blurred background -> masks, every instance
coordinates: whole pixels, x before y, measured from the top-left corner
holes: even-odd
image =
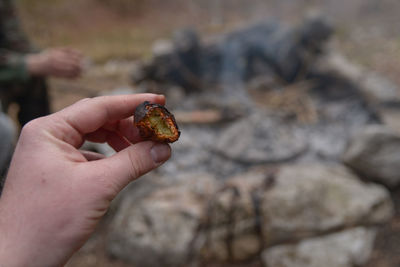
[[[16,4],[23,27],[30,39],[40,48],[67,46],[82,51],[85,56],[83,75],[73,80],[49,79],[52,110],[56,111],[82,98],[105,94],[148,91],[166,94],[168,107],[175,113],[182,132],[181,140],[174,144],[174,157],[163,168],[148,177],[148,182],[128,190],[115,204],[94,236],[66,266],[346,266],[391,267],[400,266],[400,178],[393,173],[400,173],[394,159],[400,159],[399,151],[388,150],[387,146],[400,149],[400,100],[400,2],[395,0],[91,0],[17,0]],[[312,53],[311,64],[302,57],[285,57],[269,62],[268,56],[280,55],[277,49],[286,45],[297,51],[296,37],[307,32],[307,19],[316,17],[334,31],[323,44],[323,52]],[[370,125],[380,125],[378,130],[368,129],[358,137],[368,144],[363,152],[351,151],[351,136]],[[209,58],[199,73],[190,63],[190,50],[196,50],[196,58]],[[293,67],[297,78],[289,78],[274,68],[291,69],[296,59],[302,67]],[[388,181],[375,169],[393,168]],[[250,203],[252,198],[273,204],[259,207]],[[341,189],[342,177],[358,180]],[[242,69],[235,64],[244,58],[249,63]],[[310,174],[297,164],[312,164]],[[100,152],[111,153],[106,147],[94,147]],[[214,237],[201,241],[204,231]],[[138,202],[142,210],[129,210]],[[225,215],[225,220],[214,216],[212,212]],[[388,142],[381,142],[383,136],[391,135]],[[152,260],[136,259],[135,253]],[[176,192],[169,192],[171,184],[176,186]],[[179,65],[167,64],[174,61],[177,56]],[[244,220],[253,226],[242,226]],[[380,158],[364,158],[381,154]],[[207,182],[195,184],[194,179]],[[306,74],[298,76],[304,67]],[[303,195],[313,196],[305,201]],[[319,176],[331,179],[320,181]],[[267,58],[258,62],[258,56]],[[303,175],[311,180],[297,178]],[[261,193],[254,188],[264,188]],[[216,79],[214,73],[222,73]],[[266,116],[271,119],[261,122]],[[293,206],[297,202],[304,206]],[[225,188],[235,188],[232,192]]]
[[[336,33],[333,41],[343,54],[354,62],[383,73],[395,81],[400,83],[398,63],[399,51],[398,14],[400,3],[391,0],[377,1],[371,0],[333,1],[289,0],[279,1],[233,0],[229,1],[195,0],[191,1],[123,0],[78,0],[73,2],[60,0],[54,1],[17,0],[17,2],[25,30],[38,46],[43,47],[71,46],[81,50],[95,63],[109,66],[108,71],[91,80],[87,76],[78,82],[96,90],[107,90],[111,87],[126,86],[130,81],[121,81],[122,77],[110,77],[118,75],[110,70],[115,66],[111,62],[124,62],[129,60],[147,58],[151,56],[151,48],[154,41],[161,38],[170,38],[173,32],[180,28],[190,26],[205,34],[223,33],[243,25],[266,19],[280,19],[287,24],[299,22],[309,12],[320,12],[335,24]],[[55,108],[59,109],[63,104],[54,99]],[[89,72],[88,76],[95,75]],[[113,81],[108,83],[109,78]]]

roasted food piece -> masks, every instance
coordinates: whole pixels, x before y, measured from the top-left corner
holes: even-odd
[[[174,117],[164,106],[157,104],[152,104],[147,101],[145,101],[136,108],[134,115],[134,124],[139,130],[141,137],[145,140],[150,140],[160,142],[166,142],[171,143],[177,141],[180,135],[180,132]]]

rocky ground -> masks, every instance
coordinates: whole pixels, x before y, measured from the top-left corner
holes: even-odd
[[[213,178],[208,178],[210,173],[219,177],[230,177],[235,174],[239,173],[238,177],[228,179],[231,181],[237,181],[240,185],[244,181],[249,184],[243,188],[252,187],[259,188],[257,179],[264,179],[265,174],[257,175],[253,173],[243,174],[246,169],[244,166],[254,161],[256,165],[260,164],[259,160],[267,158],[267,162],[274,159],[270,157],[276,157],[275,160],[284,159],[290,155],[299,153],[303,151],[301,147],[297,147],[300,141],[293,144],[287,142],[285,138],[279,140],[278,136],[283,136],[278,132],[275,134],[267,135],[281,127],[280,123],[272,125],[259,117],[263,115],[253,114],[253,119],[244,120],[244,124],[249,126],[241,126],[240,119],[237,123],[233,123],[231,127],[221,127],[226,129],[222,136],[228,138],[227,142],[219,138],[217,149],[226,154],[224,158],[213,157],[214,164],[207,161],[208,157],[207,147],[210,141],[215,139],[213,132],[216,128],[207,126],[183,125],[182,130],[183,134],[179,144],[174,145],[176,154],[171,163],[163,167],[160,171],[155,173],[155,176],[150,176],[143,179],[150,184],[136,185],[141,191],[137,192],[133,189],[124,194],[132,197],[125,197],[118,213],[117,219],[113,219],[115,214],[113,209],[99,228],[99,230],[83,249],[77,253],[67,266],[108,266],[112,264],[114,266],[132,266],[132,265],[117,259],[121,257],[128,261],[137,262],[133,266],[157,266],[160,263],[151,263],[144,261],[138,263],[136,258],[131,259],[125,257],[132,250],[140,249],[140,235],[136,237],[138,244],[133,245],[123,238],[130,230],[134,236],[137,231],[141,232],[145,226],[141,220],[137,221],[142,216],[148,220],[153,221],[156,225],[154,231],[160,231],[152,234],[160,235],[158,245],[163,246],[162,240],[167,243],[163,245],[169,247],[168,242],[169,238],[180,235],[185,236],[189,235],[187,241],[179,240],[185,244],[191,240],[190,236],[196,224],[196,219],[191,222],[176,215],[181,212],[189,214],[195,218],[201,215],[194,215],[202,211],[200,202],[193,200],[193,196],[189,192],[195,187],[195,194],[201,194],[197,198],[204,198],[204,194],[210,194],[219,186],[211,184],[211,189],[204,190],[205,185],[207,189],[209,185],[200,184],[198,188],[192,181],[200,181],[203,183],[208,180],[213,184]],[[281,187],[283,191],[279,193],[279,187],[274,187],[277,193],[269,193],[264,196],[269,204],[271,208],[265,208],[274,214],[266,215],[269,218],[264,225],[268,226],[271,220],[277,220],[277,223],[271,223],[279,228],[264,229],[263,232],[269,232],[267,240],[274,240],[267,242],[279,243],[289,238],[290,242],[296,242],[303,239],[297,246],[291,245],[287,245],[277,246],[265,253],[262,259],[272,265],[279,263],[279,258],[283,257],[288,254],[295,255],[300,258],[307,257],[307,250],[315,253],[323,255],[324,251],[329,250],[332,255],[340,255],[340,250],[334,253],[336,247],[344,248],[340,245],[344,243],[349,244],[348,248],[354,254],[353,258],[346,258],[346,260],[353,261],[354,264],[366,266],[385,266],[390,267],[399,265],[399,260],[398,255],[399,251],[397,245],[399,241],[398,237],[400,233],[399,224],[399,190],[393,189],[391,194],[395,207],[395,216],[382,228],[377,232],[371,227],[380,220],[385,220],[385,212],[379,210],[386,206],[378,203],[382,200],[379,193],[381,189],[370,189],[364,188],[364,185],[356,183],[352,185],[347,180],[357,180],[357,178],[349,177],[339,168],[333,171],[325,169],[322,164],[322,174],[318,175],[318,167],[313,167],[313,172],[304,175],[304,177],[311,176],[315,176],[314,178],[308,177],[312,180],[297,181],[294,183],[290,182],[290,173],[294,173],[302,177],[301,173],[307,170],[293,166],[288,168],[287,174],[281,174],[286,178],[275,178],[282,179],[283,183]],[[350,198],[348,203],[341,207],[333,208],[324,207],[319,211],[319,206],[310,209],[314,214],[308,214],[295,224],[298,219],[284,217],[279,219],[280,215],[273,213],[283,208],[282,203],[287,203],[289,209],[288,214],[292,213],[296,214],[296,210],[302,210],[306,206],[323,201],[321,198],[325,193],[331,191],[327,188],[335,188],[334,191],[340,188],[341,201],[346,194]],[[271,136],[272,141],[267,143],[277,143],[282,142],[281,146],[272,147],[268,147],[270,153],[267,155],[256,153],[246,152],[247,148],[255,145],[253,150],[260,147],[257,143],[257,138],[261,138],[259,134],[255,135],[251,132],[247,132],[243,135],[236,133],[242,133],[242,129],[251,129],[262,132],[266,130],[261,136]],[[363,142],[372,145],[374,141],[383,139],[381,138],[369,138],[370,135],[374,136],[382,134],[391,136],[391,134],[386,132],[380,133],[380,126],[377,131],[372,130],[372,134],[367,134],[366,138],[356,138],[357,141],[364,140]],[[372,247],[358,247],[358,244],[370,244],[376,233],[377,236],[370,259],[366,264],[361,256],[368,252]],[[386,123],[399,133],[399,128],[396,128],[395,112],[390,110],[386,116]],[[180,184],[179,178],[173,178],[170,183],[167,175],[173,175],[180,169],[181,176],[186,178],[190,181],[190,185]],[[330,221],[324,214],[326,209],[333,209],[327,213],[340,212],[332,217],[334,218],[346,218],[344,222]],[[231,266],[261,266],[261,261],[257,260],[250,262],[247,259],[244,263],[236,264],[231,264]],[[128,69],[129,63],[113,63],[115,67],[109,69],[115,70],[121,68],[117,73],[123,73],[124,69]],[[245,148],[235,148],[231,144],[245,142],[250,136],[254,136],[254,140],[249,143]],[[150,193],[149,202],[144,201],[139,210],[133,208],[137,202],[145,195]],[[166,225],[157,223],[165,221],[163,218],[168,218],[176,224],[181,225],[177,228],[169,228],[168,224]],[[333,185],[329,183],[324,185],[324,181],[317,181],[322,177],[329,177],[330,173],[334,173],[341,178],[333,176],[327,179],[332,179]],[[286,193],[292,185],[294,192],[291,199],[286,199]],[[91,74],[95,76],[97,71],[100,73],[106,73],[107,68],[103,67],[95,67],[98,69]],[[318,231],[315,224],[306,221],[311,218],[321,223],[317,227],[323,227]],[[279,229],[282,223],[293,220],[294,224],[290,226],[281,226],[286,228]],[[332,237],[326,236],[322,240],[317,237],[323,233],[328,233],[332,231]],[[179,253],[175,255],[176,252],[166,252],[169,256],[176,255],[172,257],[179,260]],[[283,154],[274,154],[274,151],[281,153],[282,146],[286,146],[288,150]],[[226,160],[227,157],[233,160],[242,160],[241,164],[232,164],[230,160]],[[397,146],[397,136],[389,146],[390,147]],[[202,174],[195,174],[184,172],[194,169]],[[332,151],[325,156],[335,158],[335,152]],[[135,222],[130,227],[123,223],[127,221]],[[362,122],[361,117],[357,115],[358,121],[351,122],[356,124]],[[193,138],[197,140],[201,146],[193,145]],[[337,146],[338,153],[342,153],[343,146]],[[354,154],[361,154],[358,152],[352,152],[353,156],[347,156],[350,158],[357,158]],[[312,154],[305,157],[305,162],[309,162]],[[226,264],[217,264],[211,265],[207,264],[207,266],[226,266]],[[301,263],[294,261],[291,266],[299,266]],[[303,194],[312,198],[301,200]],[[289,234],[290,237],[284,237],[280,236],[279,231],[283,232],[284,236]],[[236,257],[248,257],[243,252]],[[339,263],[335,263],[335,258],[334,256],[332,266],[338,266]],[[348,228],[344,225],[360,226],[355,228]],[[379,143],[373,153],[378,154]],[[162,188],[164,183],[169,184],[164,191]],[[341,109],[346,115],[346,104]],[[287,134],[292,131],[288,128],[283,131]],[[178,185],[171,189],[167,188],[175,183]],[[310,232],[317,231],[313,234],[311,234],[312,238],[307,238]],[[245,242],[252,245],[252,238]],[[237,138],[246,138],[241,141],[237,143]],[[229,212],[229,207],[227,211],[222,210],[216,213]],[[154,196],[153,194],[154,188],[161,188],[159,191],[155,190]],[[277,237],[271,237],[271,233],[276,233]],[[141,256],[146,255],[147,251],[142,251]],[[356,214],[363,211],[367,211],[366,214]],[[209,252],[213,255],[219,249]],[[114,240],[112,244],[110,250],[110,239]],[[188,206],[181,206],[180,203],[186,203]],[[394,153],[392,158],[396,158],[398,154]],[[355,191],[346,191],[353,187]],[[224,193],[218,198],[224,199]],[[332,230],[325,228],[329,224]],[[250,249],[247,253],[256,253]],[[389,155],[383,151],[382,156]],[[267,101],[261,104],[268,106]],[[180,102],[173,100],[171,104]],[[321,149],[319,145],[313,149]],[[179,186],[182,186],[183,190],[178,190]],[[326,204],[331,205],[328,198]],[[149,254],[145,259],[152,258]],[[256,99],[261,99],[258,93]],[[257,185],[251,185],[253,180]],[[227,215],[222,218],[229,218],[230,215]],[[318,249],[326,247],[317,253]],[[121,250],[127,249],[127,252],[121,252]],[[371,158],[371,165],[375,159]],[[179,232],[175,233],[175,229],[179,229]],[[389,141],[391,138],[382,138]],[[228,190],[228,199],[231,197]],[[212,257],[221,257],[218,254]],[[333,128],[341,127],[339,124]],[[320,138],[317,133],[315,138]],[[172,262],[172,267],[177,262]],[[108,73],[112,77],[113,72]],[[311,187],[306,186],[309,182]],[[323,149],[320,151],[327,151],[327,149]],[[241,153],[235,152],[239,149]],[[354,164],[356,170],[358,165]],[[389,178],[387,184],[391,183]],[[234,204],[239,206],[245,204]],[[251,125],[253,120],[255,125]],[[392,133],[396,137],[396,132]],[[336,178],[338,182],[333,182]],[[322,190],[319,194],[317,190]],[[284,197],[279,200],[279,196]],[[219,225],[218,218],[216,224]],[[349,163],[353,160],[348,159]],[[345,266],[354,266],[352,265],[342,265]],[[363,202],[357,202],[358,199]],[[255,251],[258,250],[256,245]],[[269,194],[273,194],[272,198]],[[365,193],[365,197],[361,196]],[[192,207],[189,203],[193,203]],[[354,244],[349,241],[356,242]],[[315,266],[319,266],[317,262]],[[362,171],[365,168],[361,167]],[[305,194],[303,192],[310,192]],[[353,209],[350,207],[354,205]],[[345,211],[344,208],[349,210]],[[299,222],[304,219],[305,221]],[[158,176],[162,174],[162,177]],[[224,166],[224,168],[219,167]]]

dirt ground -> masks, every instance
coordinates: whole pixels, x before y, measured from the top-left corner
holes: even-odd
[[[174,30],[181,27],[190,26],[195,28],[205,35],[217,34],[260,19],[278,17],[289,23],[297,22],[304,14],[318,9],[334,22],[337,30],[332,44],[352,61],[365,67],[383,74],[391,79],[400,86],[400,54],[399,23],[400,3],[396,0],[356,0],[352,1],[338,0],[325,1],[309,0],[289,1],[234,0],[230,1],[194,0],[189,1],[179,0],[164,1],[158,0],[76,0],[72,1],[62,0],[19,0],[18,3],[23,25],[31,39],[42,48],[57,46],[70,46],[83,51],[90,63],[82,77],[72,81],[55,79],[50,80],[53,111],[58,110],[84,97],[91,97],[116,88],[132,88],[129,77],[132,59],[147,58],[151,55],[151,45],[154,40],[161,38],[168,38]],[[376,249],[367,267],[391,267],[400,266],[400,189],[392,194],[397,206],[397,216],[383,229],[376,242]],[[111,258],[105,252],[105,245],[107,219],[105,220],[91,240],[72,258],[67,267],[109,266],[124,267],[130,265]],[[260,266],[259,262],[244,266]]]

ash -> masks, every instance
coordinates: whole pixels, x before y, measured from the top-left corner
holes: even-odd
[[[132,82],[143,91],[162,93],[167,96],[169,110],[185,116],[185,120],[178,122],[182,134],[180,140],[173,145],[173,159],[160,170],[164,173],[171,174],[188,171],[205,171],[210,172],[223,179],[258,165],[316,161],[339,162],[349,140],[357,131],[370,124],[381,124],[380,108],[386,101],[372,98],[365,85],[358,83],[359,79],[344,72],[346,68],[355,68],[349,62],[341,60],[347,66],[337,66],[337,57],[343,58],[340,54],[329,47],[329,41],[334,32],[333,26],[321,18],[308,18],[300,25],[290,27],[281,25],[276,22],[265,22],[254,25],[208,40],[202,40],[195,30],[189,29],[178,31],[170,41],[157,42],[154,47],[154,55],[151,61],[138,63],[132,73]],[[213,110],[219,114],[218,119],[197,122],[195,117],[191,122],[192,111],[201,112],[207,110]]]

